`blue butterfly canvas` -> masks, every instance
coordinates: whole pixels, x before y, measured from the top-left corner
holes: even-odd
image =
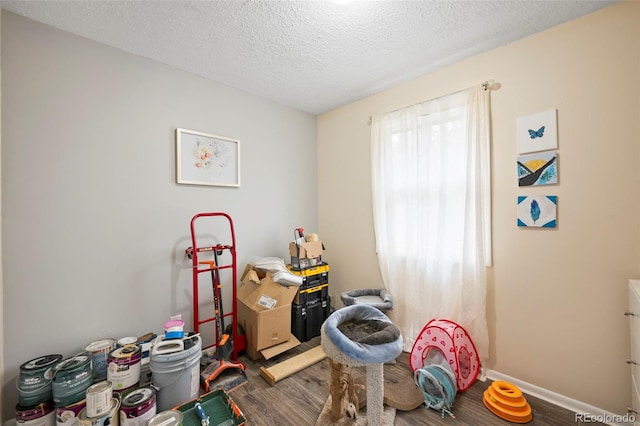
[[[557,136],[557,110],[554,109],[538,113],[517,117],[517,131],[518,153],[520,154],[552,150],[557,149],[558,145]]]
[[[538,137],[542,138],[544,135],[544,131],[546,126],[541,126],[537,131],[535,130],[529,129],[528,131],[531,138],[532,139],[534,139]]]

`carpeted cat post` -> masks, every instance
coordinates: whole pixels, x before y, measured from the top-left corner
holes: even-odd
[[[339,377],[343,374],[342,366],[366,366],[366,385],[367,405],[366,423],[371,426],[379,426],[393,424],[395,417],[395,409],[390,407],[385,408],[383,403],[384,391],[383,365],[396,359],[402,351],[403,340],[399,330],[383,312],[369,305],[355,304],[337,310],[328,317],[321,327],[321,345],[329,360],[331,367],[330,399],[332,404],[327,403],[316,424],[349,424],[346,414],[349,403],[354,404],[357,412],[357,401],[350,400],[355,392]]]

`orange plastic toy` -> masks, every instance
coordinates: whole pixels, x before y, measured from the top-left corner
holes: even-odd
[[[495,415],[505,420],[515,423],[527,423],[533,419],[531,408],[527,402],[519,388],[512,384],[505,381],[494,381],[484,393],[483,398],[484,405]]]

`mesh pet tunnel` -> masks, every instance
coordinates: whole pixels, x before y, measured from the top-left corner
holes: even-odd
[[[424,361],[424,367],[414,370],[414,381],[423,394],[426,407],[441,411],[441,415],[443,418],[445,413],[452,416],[451,408],[457,392],[456,379],[455,375],[444,355],[440,350],[433,350]]]
[[[418,336],[415,341],[410,354],[410,365],[413,371],[424,367],[426,362],[432,357],[432,351],[441,351],[455,375],[458,391],[464,391],[470,387],[477,378],[480,367],[480,360],[474,344],[469,335],[463,327],[456,323],[445,319],[435,319],[428,322]]]

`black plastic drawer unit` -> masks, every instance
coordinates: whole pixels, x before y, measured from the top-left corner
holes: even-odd
[[[292,332],[299,341],[304,342],[320,335],[320,329],[323,323],[330,314],[331,310],[330,296],[327,295],[326,297],[317,299],[309,303],[303,304],[292,303]]]

